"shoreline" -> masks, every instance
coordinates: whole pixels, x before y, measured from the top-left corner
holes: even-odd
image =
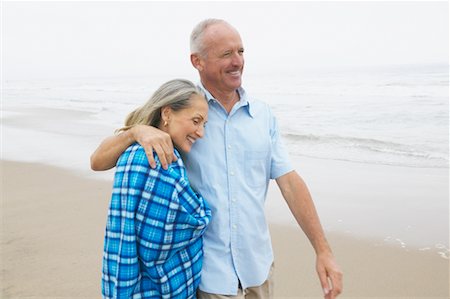
[[[73,297],[100,298],[101,260],[104,231],[112,181],[87,177],[77,172],[43,164],[6,161],[1,161],[2,183],[2,238],[1,242],[2,262],[2,297],[7,298],[33,297],[38,298]],[[386,244],[376,245],[377,241],[373,239],[367,240],[344,234],[328,231],[327,235],[338,262],[344,272],[344,293],[338,298],[406,298],[449,298],[449,261],[431,252],[400,248]],[[275,298],[322,298],[319,283],[314,270],[314,253],[306,238],[299,228],[270,221],[270,227],[275,257]]]

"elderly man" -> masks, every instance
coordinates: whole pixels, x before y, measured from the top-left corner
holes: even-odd
[[[272,280],[273,256],[268,228],[264,213],[264,204],[270,179],[275,179],[292,213],[311,243],[317,255],[316,265],[325,298],[334,298],[342,291],[342,275],[327,242],[307,186],[289,163],[289,158],[281,142],[276,120],[268,105],[249,96],[241,86],[244,63],[244,46],[236,29],[223,20],[209,19],[197,24],[191,35],[191,63],[198,71],[200,78],[200,86],[205,92],[209,105],[209,119],[204,138],[195,142],[190,153],[184,158],[192,186],[205,197],[212,209],[212,221],[204,236],[204,259],[201,283],[197,294],[199,298],[273,298]],[[105,139],[90,159],[93,170],[107,169],[114,166],[118,157],[131,143],[138,141],[146,148],[150,165],[155,165],[152,154],[155,150],[165,168],[173,161],[173,148],[170,139],[166,134],[148,126],[137,126],[122,134]]]

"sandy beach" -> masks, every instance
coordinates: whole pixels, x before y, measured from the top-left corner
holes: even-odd
[[[326,235],[344,275],[344,290],[340,298],[370,299],[385,298],[397,299],[418,298],[450,299],[449,94],[448,1],[262,1],[258,2],[194,1],[2,1],[2,66],[0,90],[0,299],[101,298],[101,273],[104,233],[114,171],[95,172],[90,169],[90,155],[104,138],[122,126],[127,114],[144,103],[161,84],[177,77],[204,84],[217,98],[241,76],[243,89],[238,92],[252,118],[259,112],[252,108],[254,98],[266,102],[278,120],[267,125],[276,125],[289,153],[293,166],[305,181],[311,193]],[[324,298],[315,269],[314,250],[291,214],[274,181],[269,186],[265,206],[275,257],[275,298]],[[199,69],[192,66],[190,54],[198,49],[188,41],[194,25],[206,18],[218,18],[228,21],[240,34],[239,55],[234,55],[238,38],[233,33],[233,55],[224,52]],[[223,136],[228,145],[242,140],[230,140],[228,133]],[[238,115],[231,112],[227,121]],[[209,83],[217,83],[216,90]]]
[[[339,299],[450,299],[449,88],[448,1],[262,1],[258,2],[194,1],[2,1],[2,66],[0,90],[0,299],[36,299],[101,298],[101,276],[104,235],[114,171],[95,172],[90,169],[90,156],[104,138],[114,134],[129,113],[146,102],[160,85],[174,78],[184,78],[208,87],[217,98],[242,76],[239,98],[251,117],[258,117],[253,100],[258,99],[268,104],[277,121],[270,120],[272,138],[279,134],[289,153],[293,167],[305,181],[310,191],[322,225],[337,261],[344,274],[344,290]],[[324,299],[315,267],[315,252],[290,212],[273,180],[269,185],[265,206],[275,258],[275,299]],[[189,57],[196,50],[195,43],[190,48],[189,37],[195,24],[206,18],[219,18],[228,21],[241,34],[241,42],[229,31],[233,52],[214,52],[203,68],[194,68]],[[233,117],[241,117],[232,110],[227,119],[227,133],[222,136],[234,154],[236,138],[229,138],[235,127]],[[230,165],[227,160],[227,169],[246,165]]]
[[[1,243],[2,257],[1,298],[100,298],[100,275],[103,235],[110,192],[111,182],[84,177],[68,170],[43,164],[2,161],[1,166],[2,188],[2,234]],[[377,244],[376,240],[354,238],[346,234],[328,233],[328,237],[337,258],[345,274],[345,291],[341,298],[449,298],[449,262],[433,252],[409,249],[383,244]],[[276,267],[276,298],[321,298],[320,287],[314,271],[314,253],[301,231],[288,225],[272,224],[271,228]]]

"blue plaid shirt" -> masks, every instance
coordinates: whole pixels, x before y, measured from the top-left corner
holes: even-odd
[[[196,290],[199,284],[203,257],[202,236],[210,220],[211,212],[203,198],[191,189],[182,160],[177,151],[178,161],[171,165],[167,171],[162,168],[156,155],[157,169],[150,169],[144,149],[135,143],[124,152],[117,163],[112,196],[108,214],[103,257],[102,292],[104,298],[195,298]]]

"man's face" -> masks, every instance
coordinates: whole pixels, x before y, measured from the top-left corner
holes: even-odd
[[[206,50],[206,55],[201,57],[201,67],[199,70],[202,81],[205,87],[224,92],[230,92],[234,91],[241,86],[241,80],[244,64],[244,50],[241,39],[237,31],[225,24],[215,24],[208,28],[204,36],[204,43]]]

